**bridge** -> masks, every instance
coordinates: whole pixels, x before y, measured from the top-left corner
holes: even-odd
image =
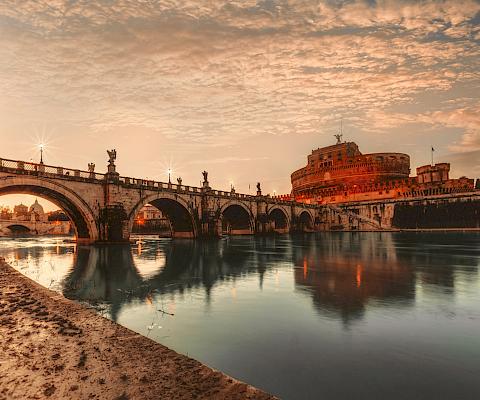
[[[20,220],[16,220],[0,219],[0,237],[4,236],[21,235],[68,235],[70,230],[70,223],[67,221],[42,221]]]
[[[11,194],[30,194],[39,196],[48,200],[60,207],[69,217],[75,229],[77,242],[86,244],[123,242],[129,240],[135,217],[143,206],[151,204],[159,209],[170,220],[173,238],[219,237],[225,234],[240,235],[244,234],[283,233],[296,231],[309,232],[319,229],[320,211],[323,207],[275,198],[262,194],[258,184],[256,196],[212,189],[209,185],[207,172],[203,173],[204,177],[203,186],[199,187],[120,176],[116,171],[116,151],[108,152],[110,157],[107,173],[96,173],[93,164],[89,164],[89,171],[46,165],[42,162],[36,163],[0,158],[0,195]]]

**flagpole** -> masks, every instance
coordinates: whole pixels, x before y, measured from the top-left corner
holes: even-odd
[[[434,154],[435,148],[434,150],[433,146],[431,146],[431,164],[433,167],[434,163]]]

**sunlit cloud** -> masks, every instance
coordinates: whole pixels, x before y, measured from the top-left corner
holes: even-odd
[[[161,158],[171,157],[162,153],[164,141],[177,142],[176,152],[184,145],[199,148],[175,171],[188,176],[187,166],[221,163],[224,157],[214,152],[266,134],[279,137],[278,146],[289,146],[300,135],[313,135],[324,131],[328,137],[337,129],[340,117],[346,121],[352,135],[385,134],[405,123],[429,131],[441,126],[458,128],[446,148],[455,152],[478,145],[478,124],[474,116],[478,100],[463,88],[479,88],[480,32],[478,24],[480,5],[477,1],[353,1],[333,2],[297,0],[269,1],[198,1],[178,0],[147,2],[116,1],[110,2],[59,2],[7,1],[0,3],[0,110],[3,120],[15,127],[23,121],[61,125],[54,135],[67,138],[78,130],[97,144],[99,138],[118,140],[115,133],[120,129],[136,132],[142,129],[152,132],[152,138],[137,136],[142,146],[157,146]],[[441,96],[456,92],[462,103],[446,102]],[[166,165],[160,165],[154,175],[165,178]],[[278,179],[274,172],[263,171],[267,179]],[[288,179],[277,189],[288,191]],[[402,142],[393,136],[392,144],[402,147]],[[230,157],[250,158],[234,154]]]

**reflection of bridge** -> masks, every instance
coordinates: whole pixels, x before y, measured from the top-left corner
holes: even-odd
[[[289,258],[289,250],[284,244],[290,240],[273,237],[252,238],[245,237],[231,240],[207,241],[174,241],[164,240],[151,242],[152,246],[138,251],[139,263],[134,261],[131,246],[84,246],[78,247],[73,268],[63,282],[64,288],[63,292],[66,297],[93,303],[108,302],[110,315],[114,321],[124,304],[137,299],[144,300],[154,295],[182,293],[197,288],[204,288],[208,302],[212,288],[225,279],[232,279],[249,274],[257,274],[259,278],[259,285],[262,285],[264,273],[278,263]],[[150,262],[154,268],[146,274],[145,268]],[[255,251],[245,251],[245,244],[250,249]],[[276,246],[277,240],[283,245]]]
[[[385,307],[411,307],[415,298],[417,285],[421,285],[424,292],[430,286],[447,289],[446,293],[454,294],[455,281],[455,266],[461,265],[467,281],[473,281],[478,277],[477,264],[478,254],[474,246],[474,238],[466,243],[463,235],[435,236],[424,234],[419,241],[417,236],[389,233],[371,235],[361,233],[352,235],[321,235],[318,241],[313,235],[299,235],[271,237],[247,237],[216,241],[174,241],[162,240],[146,241],[142,249],[133,249],[137,254],[134,259],[131,246],[81,246],[76,250],[74,266],[64,280],[64,295],[68,297],[94,303],[108,303],[111,316],[114,320],[124,305],[137,300],[147,300],[150,296],[183,294],[201,287],[205,292],[205,299],[208,303],[215,286],[222,285],[224,281],[252,275],[258,278],[259,286],[263,285],[264,276],[281,265],[288,270],[293,266],[295,288],[310,297],[319,314],[340,316],[345,325],[362,318],[369,304],[376,304]],[[467,244],[462,254],[452,254],[450,247],[442,244]]]
[[[282,233],[292,231],[312,231],[317,228],[320,206],[280,200],[262,195],[260,189],[256,196],[210,189],[206,178],[202,188],[119,176],[115,171],[114,158],[111,157],[107,174],[101,174],[91,171],[89,172],[20,161],[0,159],[0,195],[21,193],[38,195],[52,201],[66,212],[75,227],[77,240],[84,243],[103,242],[118,242],[128,240],[136,214],[144,205],[151,204],[158,208],[171,222],[173,236],[186,238],[219,236],[224,233],[235,234],[248,234],[274,232]]]

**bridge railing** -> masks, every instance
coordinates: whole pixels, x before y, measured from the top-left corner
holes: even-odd
[[[98,180],[104,180],[105,174],[61,167],[37,163],[13,160],[5,159],[0,159],[0,168],[12,169],[18,171],[23,171],[44,176],[65,177],[69,177]]]

